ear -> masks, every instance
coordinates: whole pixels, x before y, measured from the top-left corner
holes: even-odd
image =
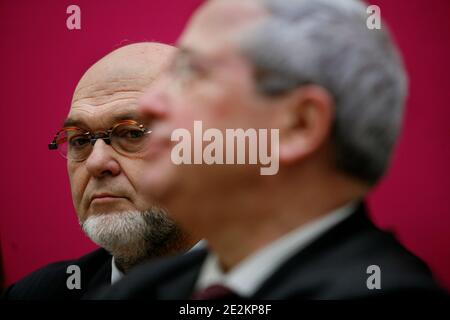
[[[279,156],[281,164],[290,164],[295,163],[313,154],[320,149],[328,139],[330,135],[334,119],[335,106],[333,96],[325,89],[317,85],[308,85],[301,87],[290,93],[287,101],[290,101],[284,106],[283,127],[280,131],[280,143]]]

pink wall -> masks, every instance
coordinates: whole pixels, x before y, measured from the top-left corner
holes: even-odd
[[[0,4],[0,22],[1,108],[5,136],[2,140],[4,150],[0,158],[1,182],[0,234],[6,282],[11,283],[33,270],[52,261],[77,257],[93,249],[94,245],[79,230],[71,202],[68,180],[63,159],[47,151],[47,145],[68,111],[72,92],[79,78],[90,65],[107,53],[123,44],[139,41],[156,41],[174,43],[190,14],[202,0],[162,0],[30,1],[2,0]],[[383,17],[389,22],[404,54],[411,81],[411,90],[404,129],[391,172],[370,198],[374,219],[380,226],[394,230],[406,246],[428,262],[445,285],[450,288],[450,143],[449,109],[450,93],[448,74],[450,67],[450,2],[443,0],[424,1],[418,0],[400,1],[378,0],[373,2],[380,5]],[[82,31],[68,31],[65,25],[66,9],[71,4],[80,5],[82,13]]]

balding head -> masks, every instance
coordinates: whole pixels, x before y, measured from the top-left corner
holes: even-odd
[[[158,75],[167,65],[176,48],[168,45],[157,43],[137,43],[122,47],[110,53],[93,65],[83,76],[76,87],[72,102],[73,109],[89,105],[94,107],[101,106],[106,106],[119,100],[126,99],[133,100],[142,93],[145,88],[149,86]]]

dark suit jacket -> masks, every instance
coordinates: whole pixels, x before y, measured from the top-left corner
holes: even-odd
[[[111,269],[112,257],[105,249],[98,249],[76,260],[65,261],[54,263],[37,270],[11,286],[5,292],[3,299],[10,300],[47,300],[51,299],[64,300],[78,300],[87,293],[95,290],[104,285],[110,285],[111,281]],[[81,289],[75,289],[69,290],[66,283],[68,278],[71,274],[67,274],[67,267],[71,265],[75,265],[79,266],[81,275]]]
[[[445,294],[435,283],[426,265],[400,245],[391,234],[377,229],[366,216],[364,207],[362,204],[353,215],[341,222],[307,247],[299,251],[279,268],[263,284],[251,298],[256,299],[345,299],[402,298],[446,298]],[[202,265],[208,253],[205,248],[182,255],[140,266],[123,279],[108,289],[97,294],[96,299],[190,299]],[[371,265],[378,265],[381,270],[381,289],[368,290],[366,282],[368,277],[367,267]]]

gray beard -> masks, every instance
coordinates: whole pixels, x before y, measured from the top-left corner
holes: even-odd
[[[80,223],[83,230],[92,241],[105,249],[113,255],[117,266],[122,272],[126,272],[132,267],[148,259],[170,255],[187,249],[187,245],[186,236],[168,216],[164,210],[155,207],[149,210],[141,212],[137,211],[116,212],[92,215]]]

